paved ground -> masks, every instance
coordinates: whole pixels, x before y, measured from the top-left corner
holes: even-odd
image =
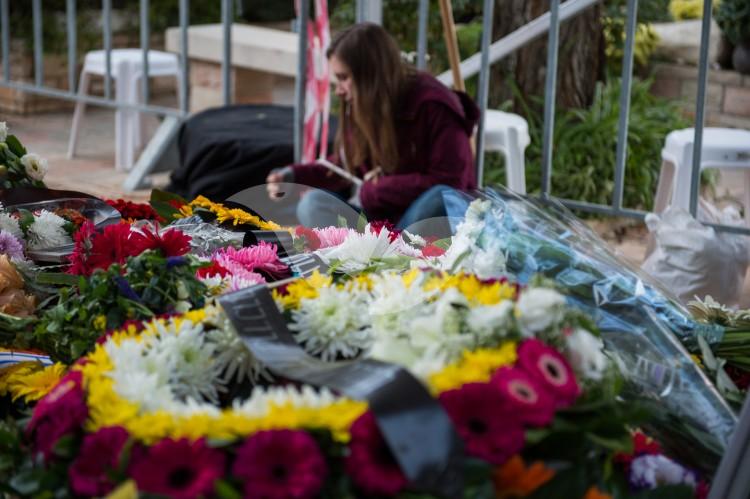
[[[123,198],[135,201],[146,201],[151,191],[124,192],[122,185],[127,173],[114,171],[114,111],[89,107],[84,117],[76,158],[67,159],[67,147],[72,111],[33,116],[0,115],[0,121],[7,121],[12,131],[31,152],[35,152],[47,158],[50,166],[46,181],[51,188],[68,189],[83,191],[102,197],[113,198]],[[644,226],[631,220],[609,220],[602,222],[592,222],[592,227],[619,253],[636,265],[640,265],[645,257],[648,235]],[[722,175],[717,195],[722,196],[728,195],[738,197],[737,189],[744,185],[742,178],[732,173]],[[740,303],[741,307],[750,307],[750,279],[746,278],[744,291]],[[158,119],[152,116],[146,116],[144,122],[147,130],[154,132],[158,125]],[[159,174],[153,177],[154,185],[158,186],[167,184],[167,174]]]

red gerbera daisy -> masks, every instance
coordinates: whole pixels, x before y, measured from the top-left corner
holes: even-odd
[[[71,488],[75,494],[83,496],[103,496],[112,490],[114,484],[107,471],[117,469],[121,452],[128,439],[128,432],[123,427],[107,427],[99,430],[95,433],[87,435],[84,439],[77,457],[68,470],[68,474]]]
[[[138,254],[146,250],[152,249],[161,251],[164,257],[182,256],[190,250],[190,245],[191,237],[176,229],[171,229],[160,232],[157,230],[153,232],[147,227],[142,228],[144,238],[141,240],[141,249]]]
[[[554,400],[540,384],[526,372],[517,368],[503,367],[494,374],[491,382],[499,391],[502,399],[514,414],[524,423],[536,426],[545,426],[551,422],[555,412],[555,405]]]
[[[573,371],[566,360],[559,352],[536,339],[529,339],[521,343],[518,349],[518,359],[517,366],[525,371],[545,387],[555,400],[557,407],[567,407],[574,403],[580,394],[580,390]]]
[[[214,483],[224,475],[225,457],[223,453],[206,445],[204,439],[191,442],[186,439],[176,440],[166,439],[141,452],[134,452],[128,474],[136,481],[139,490],[175,498],[192,498],[211,494],[214,490]]]
[[[407,480],[382,436],[377,426],[374,416],[370,412],[366,412],[355,421],[350,429],[351,439],[349,446],[349,454],[345,464],[347,473],[353,480],[356,486],[367,494],[391,496],[396,494],[408,484]]]
[[[503,464],[507,459],[521,450],[526,442],[522,424],[498,396],[496,389],[487,383],[468,383],[457,389],[444,392],[440,395],[440,401],[448,413],[464,443],[468,453],[496,465]]]
[[[258,432],[247,439],[237,451],[237,457],[233,467],[233,474],[244,482],[245,497],[271,499],[284,499],[288,498],[303,499],[316,497],[322,488],[327,474],[326,462],[315,440],[307,432],[296,430],[272,430]]]
[[[36,405],[31,420],[26,429],[27,436],[31,438],[35,451],[43,454],[46,461],[52,457],[54,447],[60,438],[80,428],[88,416],[88,408],[84,400],[84,395],[82,387],[82,373],[78,371],[72,371],[63,377],[55,387]]]

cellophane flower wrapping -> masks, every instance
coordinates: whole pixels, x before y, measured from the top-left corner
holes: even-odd
[[[481,231],[475,236],[475,245],[503,252],[507,276],[525,285],[537,274],[551,280],[566,294],[568,303],[590,314],[600,328],[608,352],[619,365],[627,382],[625,395],[660,407],[661,420],[653,421],[651,428],[667,448],[681,456],[690,456],[696,461],[692,464],[708,470],[716,467],[737,423],[737,417],[709,380],[691,358],[683,344],[691,345],[699,334],[710,343],[720,341],[723,328],[697,323],[669,292],[622,258],[616,256],[604,241],[560,204],[528,200],[501,188],[487,188],[470,195],[457,194],[448,203],[448,217],[452,224],[461,219],[473,198],[480,200],[482,215]]]

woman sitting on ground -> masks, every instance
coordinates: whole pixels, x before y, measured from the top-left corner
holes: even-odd
[[[394,39],[379,25],[366,23],[352,26],[337,34],[327,53],[336,82],[336,92],[341,104],[335,152],[328,160],[342,166],[364,181],[359,192],[360,206],[369,220],[387,220],[404,229],[418,220],[445,216],[442,193],[449,188],[463,190],[476,188],[475,170],[470,140],[480,111],[466,94],[452,91],[429,74],[417,71],[402,61],[400,50]],[[353,184],[320,164],[295,164],[272,172],[267,179],[269,193],[273,197],[279,193],[278,182],[290,182],[316,187],[304,193],[297,209],[297,215],[302,225],[313,226],[337,225],[342,205],[340,199],[349,199]]]

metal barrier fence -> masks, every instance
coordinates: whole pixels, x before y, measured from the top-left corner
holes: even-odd
[[[69,91],[44,86],[42,22],[42,0],[32,0],[34,47],[34,84],[12,81],[10,77],[10,43],[9,0],[0,0],[0,36],[3,76],[1,86],[51,97],[120,109],[128,109],[165,116],[165,120],[133,169],[125,184],[131,190],[142,186],[145,176],[152,172],[155,162],[175,136],[181,122],[189,115],[188,52],[189,0],[179,0],[180,46],[179,54],[182,90],[178,109],[152,105],[150,99],[148,50],[150,37],[149,0],[140,0],[140,40],[143,53],[142,104],[118,102],[112,99],[112,49],[111,0],[102,0],[102,37],[106,68],[104,98],[76,93],[77,44],[75,0],[67,0],[66,11]],[[487,109],[490,65],[548,31],[548,56],[545,88],[541,196],[542,200],[552,199],[551,187],[556,84],[560,23],[602,0],[570,0],[561,5],[559,0],[551,0],[550,12],[492,44],[491,37],[494,0],[483,0],[483,30],[480,53],[464,61],[461,66],[464,78],[479,72],[479,87],[477,99],[483,117]],[[564,199],[558,200],[568,207],[590,212],[642,219],[647,212],[626,208],[622,206],[627,152],[627,138],[638,0],[627,0],[626,37],[622,68],[621,89],[613,201],[609,206]],[[741,479],[750,475],[750,398],[743,409],[739,426],[717,474],[711,494],[711,499],[748,497],[750,481]],[[712,2],[704,2],[693,151],[692,178],[690,197],[690,213],[695,217],[697,209],[708,63],[708,51]],[[224,105],[231,105],[231,76],[231,28],[234,4],[232,0],[221,0],[221,19],[223,27],[222,88]],[[306,57],[298,57],[294,125],[295,158],[300,158],[304,112]],[[417,68],[424,69],[426,64],[429,0],[419,0],[418,13]],[[356,17],[358,21],[368,20],[378,22],[382,21],[382,0],[357,0]],[[307,41],[306,23],[300,21],[308,18],[310,0],[301,0],[297,22],[299,37],[298,54],[305,54]],[[477,178],[482,179],[484,155],[484,125],[480,121],[477,144]],[[750,234],[750,229],[708,224],[722,231]],[[444,83],[450,83],[450,74],[439,76]]]

